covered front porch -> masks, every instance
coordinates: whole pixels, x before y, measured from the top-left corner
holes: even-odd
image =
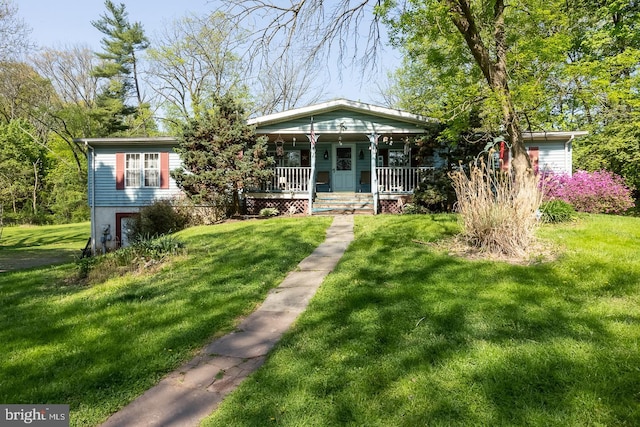
[[[410,195],[422,179],[427,179],[434,165],[426,166],[419,163],[415,141],[424,136],[426,130],[433,122],[423,117],[400,111],[344,100],[337,100],[321,104],[266,116],[252,120],[259,134],[269,137],[268,154],[276,160],[272,179],[249,193],[248,198],[257,201],[256,206],[268,206],[270,199],[272,207],[285,208],[284,200],[296,200],[295,204],[287,202],[298,211],[314,212],[313,205],[317,197],[324,193],[370,193],[375,213],[381,212],[379,200]]]
[[[433,171],[433,167],[382,167],[375,167],[378,194],[411,194],[422,179],[427,179]],[[308,195],[311,182],[312,167],[274,167],[272,180],[254,191],[262,193],[295,193],[301,195]],[[370,169],[363,169],[359,171],[356,167],[349,178],[339,177],[344,188],[331,187],[332,182],[338,182],[332,170],[316,170],[314,193],[335,192],[348,192],[371,193],[374,182]]]

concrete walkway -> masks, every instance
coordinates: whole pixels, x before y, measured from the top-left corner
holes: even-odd
[[[327,232],[326,240],[293,271],[289,273],[279,286],[271,291],[261,306],[241,322],[237,330],[213,342],[202,350],[198,356],[167,376],[156,385],[130,404],[110,417],[102,426],[197,426],[201,420],[214,411],[225,396],[233,390],[251,373],[262,365],[268,353],[307,305],[328,273],[332,271],[353,239],[353,216],[336,216]]]

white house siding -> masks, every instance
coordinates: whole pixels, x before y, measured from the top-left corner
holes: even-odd
[[[524,143],[528,150],[531,147],[538,147],[538,160],[538,171],[551,171],[556,174],[571,174],[572,162],[572,150],[571,143],[568,143],[566,147],[565,146],[566,141],[532,141]]]

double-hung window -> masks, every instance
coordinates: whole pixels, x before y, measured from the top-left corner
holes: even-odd
[[[403,150],[398,150],[390,149],[388,153],[388,163],[390,167],[405,167],[409,166],[409,155]]]
[[[159,153],[146,153],[142,154],[136,153],[127,153],[125,156],[125,187],[160,187],[160,164]]]
[[[141,181],[141,169],[140,154],[131,154],[127,153],[125,157],[126,160],[125,165],[125,187],[140,187]]]
[[[144,158],[144,187],[160,187],[160,166],[159,153],[145,153]]]

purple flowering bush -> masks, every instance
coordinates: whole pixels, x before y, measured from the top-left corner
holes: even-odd
[[[545,200],[562,200],[572,205],[576,211],[592,213],[620,213],[634,206],[631,190],[626,186],[622,177],[604,170],[594,172],[578,171],[571,176],[565,174],[559,175],[550,174],[542,177],[541,182]]]

